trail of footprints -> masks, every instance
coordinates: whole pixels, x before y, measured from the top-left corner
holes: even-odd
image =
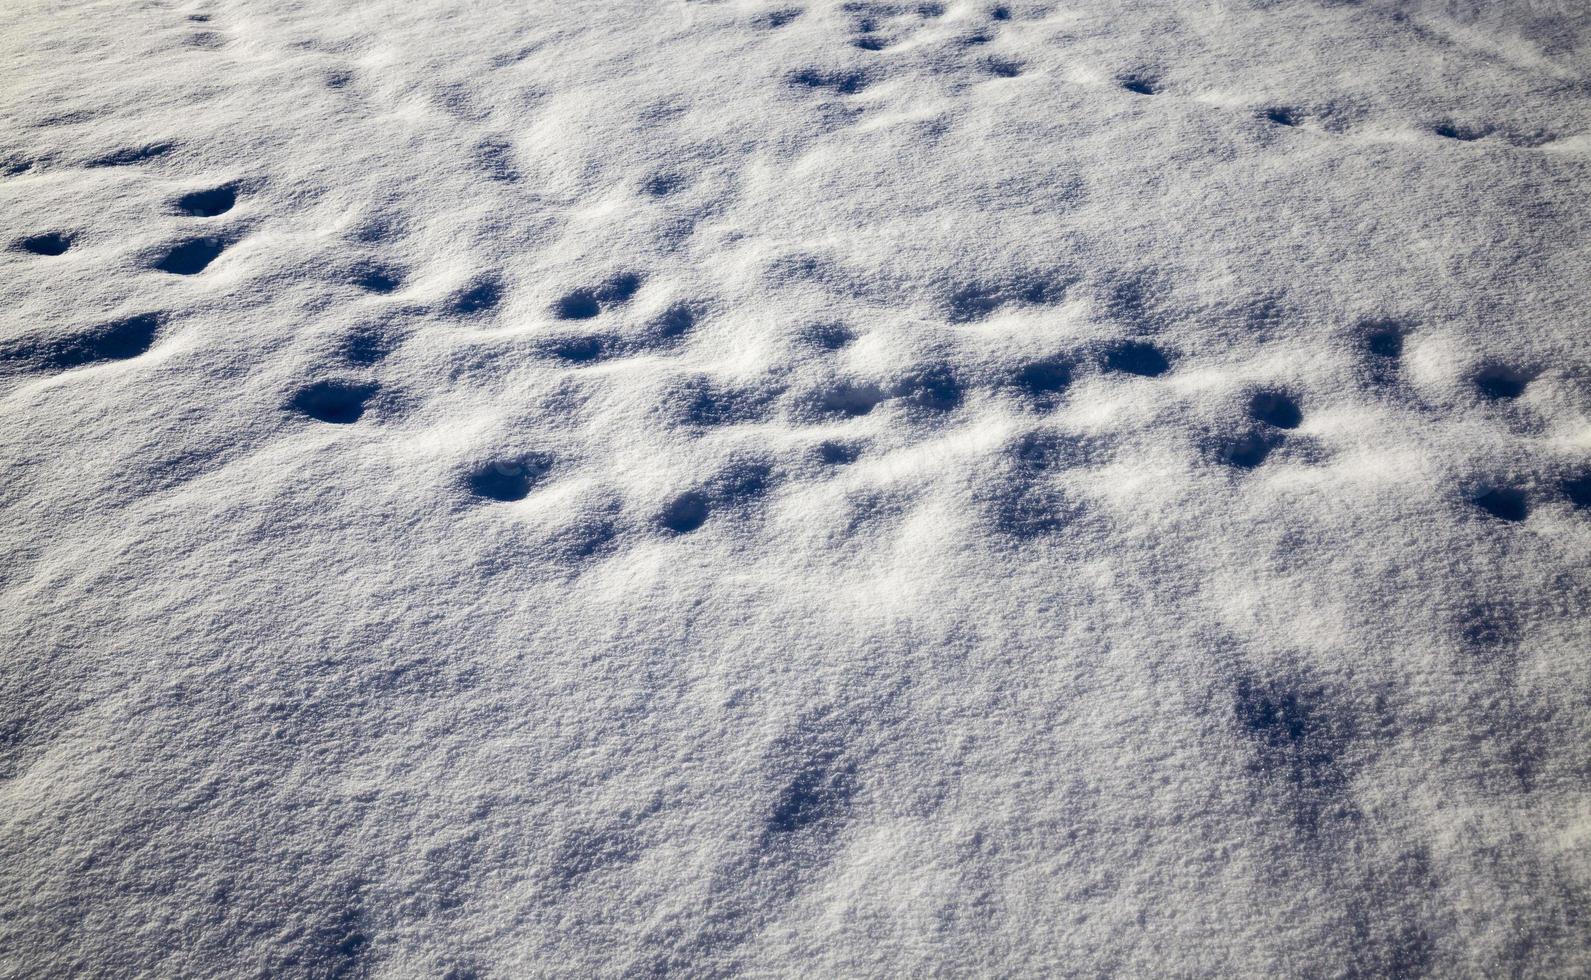
[[[885,403],[895,403],[909,418],[930,419],[954,412],[965,402],[968,387],[951,364],[915,368],[889,384],[837,381],[791,409],[818,422],[866,416]],[[1174,369],[1173,356],[1146,338],[1127,338],[1103,343],[1086,356],[1059,355],[1031,360],[1015,368],[1002,384],[1040,412],[1058,408],[1084,362],[1107,374],[1156,380]],[[0,361],[25,370],[59,371],[139,356],[154,344],[164,320],[160,314],[146,313],[102,323],[73,336],[18,341],[0,351]],[[560,332],[537,342],[540,355],[575,368],[614,358],[668,351],[694,328],[700,313],[690,305],[676,302],[638,332],[592,331]],[[1259,469],[1305,421],[1301,399],[1282,388],[1252,391],[1232,434],[1213,438],[1211,458],[1240,472]],[[682,492],[653,517],[653,525],[665,533],[685,536],[703,527],[716,511],[738,508],[762,496],[777,476],[771,463],[755,459],[733,463],[705,485]],[[701,379],[684,382],[676,394],[675,423],[700,429],[764,420],[777,399],[766,392],[728,390]],[[971,285],[950,292],[941,309],[946,323],[971,327],[1005,308],[1055,303],[1064,289],[1039,277],[1011,285]],[[293,393],[288,408],[321,424],[345,426],[360,422],[381,387],[373,382],[330,379],[311,382]],[[554,300],[547,312],[551,321],[584,327],[626,307],[646,282],[642,274],[622,271],[596,283],[571,289]],[[535,454],[490,461],[466,475],[465,486],[478,499],[501,504],[522,500],[552,475],[555,460]],[[1367,382],[1376,388],[1398,385],[1406,330],[1397,324],[1370,324],[1361,332]],[[201,274],[225,248],[226,238],[204,234],[179,241],[151,263],[153,268],[179,277]],[[1530,372],[1495,361],[1484,363],[1470,379],[1480,399],[1503,403],[1520,397],[1534,378]],[[502,300],[504,288],[496,277],[472,282],[442,304],[442,313],[465,319],[490,313]],[[226,184],[183,194],[173,201],[174,209],[195,220],[219,217],[237,205],[238,184]],[[1475,493],[1472,503],[1489,516],[1512,523],[1529,517],[1529,495],[1514,486],[1494,486]],[[75,239],[67,232],[49,232],[18,240],[15,248],[44,260],[66,255]],[[833,323],[814,325],[803,340],[819,353],[837,351],[856,339],[847,327]],[[400,271],[368,265],[354,270],[352,282],[367,293],[389,293],[400,286]],[[388,352],[379,335],[352,335],[343,353],[351,364],[375,364]],[[1003,503],[1006,521],[1027,528],[1049,528],[1054,524],[1025,496]],[[1558,489],[1576,509],[1591,509],[1591,469],[1562,478]],[[857,444],[830,439],[815,448],[823,463],[839,467],[855,462],[863,452]]]
[[[874,0],[852,0],[840,6],[849,19],[851,48],[887,58],[927,25],[943,19],[949,11],[943,2],[878,2]],[[965,51],[972,60],[961,63],[992,78],[1009,79],[1021,76],[1028,67],[1020,60],[978,53],[998,39],[1000,29],[1015,20],[1011,6],[995,3],[984,10],[982,23],[952,30],[946,40],[950,48]],[[1424,132],[1437,139],[1463,143],[1491,142],[1522,149],[1535,149],[1556,141],[1563,134],[1527,130],[1501,123],[1440,118],[1424,124]],[[840,98],[858,95],[887,74],[886,59],[847,68],[801,67],[787,76],[791,85]],[[1254,118],[1285,129],[1305,128],[1337,136],[1350,135],[1349,129],[1328,104],[1316,107],[1272,103],[1251,111]],[[1137,69],[1117,73],[1112,80],[1123,92],[1138,96],[1158,96],[1176,91],[1161,72]],[[753,28],[775,31],[797,21],[805,12],[797,6],[753,18]]]
[[[688,302],[670,306],[638,332],[583,330],[630,303],[645,282],[638,272],[620,272],[593,284],[573,288],[552,302],[549,319],[579,328],[555,332],[537,343],[540,355],[576,368],[611,359],[668,351],[690,333],[701,312]],[[889,402],[917,420],[952,414],[966,400],[967,386],[951,364],[916,368],[888,384],[838,381],[791,408],[820,422],[864,416]],[[25,371],[58,371],[136,357],[153,347],[165,320],[150,312],[101,323],[73,336],[23,339],[0,349],[0,363]],[[1085,361],[1104,373],[1155,380],[1173,370],[1173,357],[1146,338],[1105,342],[1085,357],[1059,355],[1023,363],[1002,384],[1040,412],[1056,409]],[[1286,445],[1305,420],[1300,398],[1280,388],[1253,391],[1231,431],[1208,442],[1211,459],[1240,472],[1256,470]],[[666,534],[685,535],[702,528],[716,512],[761,498],[777,476],[767,460],[737,460],[703,485],[683,491],[653,516],[652,524]],[[677,390],[675,423],[697,430],[762,420],[777,400],[765,392],[727,390],[697,378]],[[1039,277],[1011,284],[966,286],[949,294],[941,312],[950,325],[972,325],[1005,308],[1056,303],[1066,286]],[[491,460],[466,474],[462,483],[475,498],[497,504],[523,500],[552,476],[556,461],[542,453]],[[329,379],[310,382],[293,393],[286,407],[316,423],[340,426],[358,424],[381,389],[375,382]],[[944,17],[943,4],[848,3],[843,8],[852,18],[854,48],[886,53],[915,23]],[[203,274],[236,240],[224,232],[191,234],[166,248],[150,262],[151,269],[182,278]],[[1368,382],[1381,387],[1398,385],[1405,330],[1397,324],[1372,324],[1362,333]],[[226,183],[181,193],[170,206],[198,223],[225,216],[237,206],[243,185]],[[463,287],[442,303],[441,312],[464,319],[489,316],[501,303],[506,288],[498,277],[483,277]],[[860,93],[878,76],[874,69],[827,70],[810,66],[789,75],[791,84],[843,97]],[[1534,377],[1528,372],[1495,361],[1480,368],[1471,380],[1483,399],[1504,402],[1520,397]],[[1529,495],[1514,486],[1492,486],[1473,495],[1474,506],[1498,520],[1517,522],[1529,517]],[[366,293],[384,296],[402,287],[403,270],[368,263],[352,269],[350,282]],[[59,260],[78,240],[70,231],[52,230],[22,238],[13,247],[42,260]],[[169,153],[173,144],[159,143],[109,152],[85,164],[92,167],[133,166]],[[350,336],[343,357],[355,365],[377,364],[391,347],[377,332]],[[988,44],[1013,13],[1003,5],[988,9],[988,26],[962,34],[955,42],[970,50]],[[855,338],[843,325],[821,324],[804,338],[818,353],[839,350]],[[842,466],[858,461],[864,450],[855,443],[830,438],[815,449],[825,465]],[[1559,490],[1577,509],[1591,508],[1591,469],[1560,479]],[[1025,491],[1003,505],[1014,522],[1026,527],[1051,525]],[[1153,97],[1163,90],[1156,76],[1136,72],[1116,79],[1124,92]],[[803,10],[793,6],[758,16],[757,29],[778,30],[798,20]],[[1277,126],[1298,127],[1307,115],[1294,107],[1272,107],[1263,116]],[[656,197],[671,193],[682,179],[676,174],[654,175],[641,190]],[[1444,123],[1435,129],[1444,138],[1472,142],[1488,132]],[[979,62],[994,76],[1015,77],[1022,66],[988,59]],[[203,25],[209,17],[195,14],[189,21]]]
[[[165,318],[161,313],[149,312],[97,324],[75,335],[23,338],[0,348],[0,361],[15,371],[61,371],[107,361],[129,360],[151,349]],[[215,236],[200,236],[184,239],[167,248],[149,264],[155,270],[181,276],[193,276],[203,271],[227,247],[227,239]],[[172,202],[175,210],[194,217],[215,217],[233,208],[237,191],[230,185],[184,194]],[[52,260],[67,254],[78,239],[73,233],[53,231],[26,237],[15,243],[16,250]]]

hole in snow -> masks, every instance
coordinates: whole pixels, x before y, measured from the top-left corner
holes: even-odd
[[[143,314],[102,324],[74,336],[20,344],[0,352],[0,359],[52,370],[65,370],[106,361],[125,360],[141,355],[153,345],[161,323],[161,318],[153,314]]]
[[[611,278],[597,287],[574,290],[561,298],[554,304],[554,313],[558,318],[568,320],[581,320],[595,318],[606,308],[626,302],[634,296],[642,284],[642,277],[633,273],[622,273]]]
[[[1293,429],[1301,424],[1303,416],[1298,403],[1284,392],[1266,391],[1255,394],[1250,401],[1249,412],[1252,419],[1283,429]]]
[[[677,404],[681,406],[683,419],[686,424],[698,427],[707,427],[738,424],[756,421],[761,417],[765,399],[761,393],[751,389],[739,390],[714,384],[711,380],[705,377],[687,379],[674,395]]]
[[[653,321],[650,331],[657,339],[664,341],[672,341],[689,332],[697,322],[697,314],[690,307],[683,304],[676,304],[668,309]]]
[[[129,148],[115,151],[89,161],[85,166],[94,167],[111,167],[133,165],[165,155],[175,148],[172,143],[157,143],[134,148]]]
[[[474,284],[452,299],[449,304],[450,310],[456,314],[467,316],[488,312],[495,308],[501,302],[503,291],[502,286],[494,279],[487,279]]]
[[[803,12],[800,8],[786,8],[768,12],[754,19],[753,23],[757,26],[764,29],[777,29],[785,26],[800,17]]]
[[[324,381],[315,383],[301,390],[291,401],[292,407],[313,419],[332,424],[350,424],[356,422],[364,413],[366,403],[376,390],[376,385],[336,381]]]
[[[664,172],[655,174],[647,178],[642,184],[642,191],[646,194],[653,197],[663,197],[675,192],[685,185],[685,177],[675,173]]]
[[[227,243],[219,239],[211,238],[200,238],[186,241],[175,246],[162,258],[154,264],[154,268],[175,275],[195,275],[205,270],[227,247]]]
[[[910,375],[894,389],[896,394],[908,407],[936,412],[950,411],[958,407],[963,399],[963,388],[960,381],[949,367],[941,365],[925,368]]]
[[[553,341],[544,349],[551,356],[570,363],[581,364],[595,362],[602,359],[609,351],[610,339],[597,335],[564,338]]]
[[[847,71],[826,71],[814,68],[806,68],[795,73],[789,78],[792,84],[812,89],[826,89],[841,95],[849,95],[861,92],[870,82],[867,73],[855,70]]]
[[[1108,347],[1105,352],[1104,365],[1109,370],[1147,377],[1153,377],[1161,375],[1168,371],[1170,366],[1166,357],[1158,348],[1146,343],[1134,341],[1123,341]]]
[[[1472,142],[1483,138],[1486,134],[1484,130],[1450,123],[1444,123],[1434,127],[1434,132],[1441,137],[1462,142]]]
[[[1563,480],[1561,485],[1564,492],[1574,507],[1581,509],[1591,508],[1591,469]]]
[[[1532,376],[1525,372],[1499,365],[1485,365],[1473,376],[1473,382],[1484,396],[1493,400],[1512,400],[1522,395]]]
[[[1031,363],[1022,368],[1014,379],[1017,387],[1028,394],[1033,401],[1041,406],[1049,406],[1058,400],[1058,395],[1071,383],[1072,371],[1070,364],[1063,360],[1052,358]]]
[[[824,392],[819,399],[819,408],[827,413],[854,417],[868,414],[881,402],[885,399],[885,393],[877,385],[842,383]]]
[[[179,197],[175,203],[179,210],[191,216],[202,217],[214,217],[230,211],[236,204],[236,189],[230,185],[211,189],[192,192]]]
[[[856,788],[854,767],[837,759],[837,753],[824,752],[816,754],[797,770],[779,793],[767,822],[767,831],[776,834],[789,834],[843,819],[849,811]]]
[[[843,324],[833,323],[813,325],[802,332],[803,339],[821,349],[831,351],[838,350],[853,342],[855,334]]]
[[[401,277],[395,270],[373,266],[357,270],[354,279],[354,284],[364,291],[377,294],[388,294],[398,289],[401,284]]]
[[[1404,345],[1403,332],[1392,325],[1379,325],[1372,328],[1365,338],[1366,350],[1375,357],[1388,360],[1398,359],[1402,354]]]
[[[533,487],[540,482],[552,466],[549,457],[536,456],[496,460],[473,471],[468,478],[468,487],[476,496],[499,502],[512,502],[524,499]]]
[[[831,465],[847,465],[855,461],[860,455],[860,449],[856,446],[840,442],[829,441],[821,444],[818,448],[819,458],[825,463]]]
[[[1282,444],[1283,439],[1279,434],[1267,432],[1247,432],[1229,440],[1221,447],[1220,454],[1222,461],[1236,468],[1248,470],[1259,467],[1271,453]]]
[[[373,327],[352,332],[344,342],[342,349],[342,357],[351,364],[366,365],[377,363],[389,355],[395,346],[394,340],[379,329]]]
[[[1492,516],[1505,521],[1514,522],[1524,521],[1528,515],[1528,507],[1525,495],[1522,491],[1509,488],[1499,488],[1485,492],[1474,499],[1475,505]]]
[[[55,233],[46,233],[24,239],[18,243],[20,248],[35,255],[46,256],[58,256],[63,254],[70,248],[71,239],[67,236]]]
[[[680,495],[671,502],[659,517],[659,522],[662,527],[677,534],[685,534],[697,530],[706,522],[710,512],[709,502],[705,494],[697,491],[690,491]]]

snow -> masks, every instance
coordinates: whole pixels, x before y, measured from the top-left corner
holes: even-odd
[[[992,2],[320,0],[17,0],[0,11],[0,400],[0,624],[0,976],[1571,976],[1591,971],[1591,388],[1591,238],[1591,13],[1580,3],[1078,0]]]

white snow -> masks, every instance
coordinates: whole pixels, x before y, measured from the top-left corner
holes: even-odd
[[[14,0],[0,9],[0,509],[0,868],[0,975],[410,977],[628,976],[1571,976],[1591,973],[1591,305],[1591,11],[1581,2],[634,0]]]

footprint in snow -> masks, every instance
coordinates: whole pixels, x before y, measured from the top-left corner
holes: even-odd
[[[68,236],[57,233],[46,233],[23,239],[17,243],[17,247],[35,255],[50,257],[63,255],[71,246],[73,240]]]
[[[230,211],[235,205],[237,197],[237,188],[232,185],[223,185],[210,189],[194,191],[183,195],[175,201],[175,208],[186,215],[196,217],[215,217]]]
[[[552,458],[541,454],[532,454],[526,456],[498,459],[477,467],[467,475],[466,484],[473,495],[486,500],[503,503],[519,501],[527,497],[532,489],[543,481],[552,468]]]
[[[323,381],[314,383],[300,390],[291,400],[291,407],[312,419],[329,424],[345,425],[357,422],[364,414],[368,402],[378,389],[375,384],[340,381]]]
[[[227,242],[218,238],[195,238],[180,243],[174,246],[161,258],[154,263],[154,268],[170,274],[186,276],[196,275],[204,271],[228,246]]]

